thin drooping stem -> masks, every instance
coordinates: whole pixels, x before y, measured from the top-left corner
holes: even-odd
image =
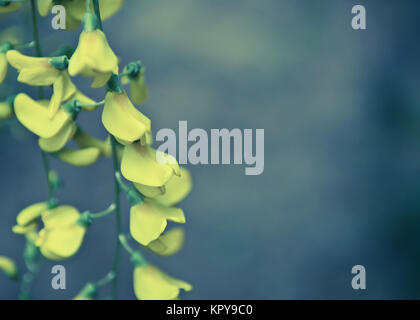
[[[33,32],[33,37],[35,44],[35,48],[37,56],[40,57],[42,56],[42,53],[39,38],[39,34],[37,25],[37,21],[35,4],[35,0],[31,0],[31,8]],[[43,87],[39,85],[39,99],[43,99]]]
[[[21,284],[20,289],[19,298],[24,299],[30,299],[30,294],[32,283],[39,271],[40,267],[40,256],[39,249],[29,240],[28,240],[23,254],[26,266],[27,266],[28,270],[21,279]],[[35,46],[36,53],[38,57],[42,56],[39,38],[36,16],[35,0],[31,0],[31,10],[33,31],[33,35]],[[54,188],[49,178],[49,165],[47,156],[45,152],[41,150],[43,164],[46,175],[47,184],[48,188],[48,195],[50,201],[53,196]],[[43,88],[41,85],[39,88],[39,99],[43,99]]]
[[[117,143],[115,138],[111,135],[112,158],[113,164],[114,190],[114,196],[116,224],[116,244],[114,258],[113,267],[112,271],[114,275],[112,282],[112,299],[117,299],[118,281],[118,274],[120,261],[121,245],[118,237],[121,232],[121,225],[120,202],[120,193],[121,191],[119,183],[115,176],[119,171],[119,167],[117,149]],[[93,4],[94,12],[97,17],[99,22],[99,26],[100,30],[103,30],[99,4],[99,0],[92,0]]]
[[[114,300],[117,296],[118,282],[117,283],[118,278],[118,274],[120,257],[120,242],[118,237],[121,232],[121,228],[120,205],[120,191],[121,191],[119,183],[115,174],[119,172],[118,162],[118,158],[115,138],[111,135],[112,157],[113,161],[114,177],[114,198],[115,208],[116,216],[115,214],[116,220],[116,244],[114,258],[113,269],[114,277],[112,285],[112,297]]]
[[[36,9],[35,4],[35,0],[31,0],[31,8],[32,22],[33,36],[36,54],[38,57],[42,57],[42,52],[39,37],[37,22]],[[49,165],[47,154],[41,149],[42,163],[43,161],[44,171],[45,171],[48,190],[48,196],[50,200],[53,196],[53,192],[54,188],[50,180],[49,175],[50,170]],[[39,99],[44,99],[44,94],[43,87],[39,85]]]
[[[94,213],[90,213],[90,215],[92,219],[101,218],[106,216],[113,212],[114,212],[116,207],[114,203],[113,203],[106,209],[100,212]]]

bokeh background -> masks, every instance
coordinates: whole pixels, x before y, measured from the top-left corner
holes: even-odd
[[[179,120],[188,120],[189,128],[265,128],[265,172],[259,176],[245,176],[243,166],[186,166],[193,172],[194,190],[181,205],[187,216],[185,248],[178,254],[167,258],[147,257],[171,275],[190,281],[195,288],[182,299],[317,299],[420,298],[420,128],[420,44],[418,38],[420,27],[420,5],[419,1],[279,0],[176,0],[127,0],[123,9],[103,24],[112,48],[121,58],[121,65],[139,59],[145,64],[150,97],[140,110],[152,119],[153,129],[177,128]],[[17,213],[28,204],[46,199],[46,184],[36,137],[13,121],[0,127],[0,254],[14,257],[23,270],[21,255],[25,240],[10,231]],[[34,283],[33,295],[39,299],[68,299],[73,297],[87,281],[96,281],[111,269],[115,243],[114,216],[93,223],[82,248],[74,258],[60,263],[67,269],[67,290],[56,291],[51,288],[51,267],[56,263],[46,262]],[[112,165],[110,159],[102,159],[92,166],[78,169],[52,159],[52,166],[64,180],[64,187],[59,194],[60,200],[84,210],[100,211],[113,201]],[[61,44],[76,46],[79,32],[52,30],[50,16],[40,21],[44,52],[52,52]],[[17,24],[25,28],[24,41],[32,41],[29,8],[0,18],[1,29]],[[132,266],[123,252],[120,277],[119,298],[132,299]],[[80,114],[81,127],[98,137],[106,137],[98,111],[92,114]],[[367,31],[354,31],[351,27],[351,7],[362,3],[367,9]],[[354,291],[351,286],[351,267],[357,264],[365,265],[367,273],[367,291]],[[10,70],[6,83],[0,87],[1,99],[16,91],[29,91],[36,98],[36,89],[15,83],[16,73]],[[19,291],[16,284],[0,274],[0,299],[14,299]],[[96,99],[103,99],[103,89],[88,89],[89,80],[77,79],[81,90]],[[128,230],[128,204],[123,200],[124,229]]]

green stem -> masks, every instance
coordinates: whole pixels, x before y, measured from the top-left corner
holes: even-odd
[[[42,57],[42,53],[40,44],[38,28],[37,23],[36,9],[35,4],[35,0],[30,0],[31,6],[32,21],[33,31],[33,36],[35,47],[36,53],[38,57]],[[41,149],[42,160],[47,181],[49,199],[53,198],[53,192],[54,190],[49,178],[49,164],[47,154],[42,150]],[[39,99],[43,99],[44,95],[43,87],[39,85]]]
[[[21,279],[21,284],[19,297],[22,299],[29,299],[32,283],[39,271],[40,267],[40,260],[39,249],[31,242],[28,239],[24,252],[24,259],[28,270]],[[31,12],[32,16],[33,36],[35,47],[36,53],[38,57],[42,56],[39,39],[39,35],[38,30],[36,16],[35,0],[31,0]],[[49,178],[49,165],[48,161],[47,156],[44,151],[41,150],[42,156],[42,160],[44,168],[46,174],[48,190],[49,200],[53,197],[54,190]],[[43,99],[43,88],[41,85],[39,88],[39,99]]]
[[[113,268],[113,272],[115,276],[113,280],[112,289],[112,298],[116,299],[117,295],[118,281],[117,283],[118,278],[118,274],[120,258],[120,242],[118,237],[121,232],[121,228],[120,205],[120,186],[115,174],[119,173],[118,162],[118,157],[116,147],[116,142],[115,138],[111,135],[112,158],[113,162],[114,178],[114,188],[115,206],[116,216],[115,214],[116,220],[116,228],[117,238],[115,250]]]
[[[83,107],[94,107],[103,105],[105,102],[105,100],[101,100],[103,101],[100,101],[96,103],[78,103],[78,106]]]
[[[102,30],[103,30],[102,21],[100,11],[99,4],[99,0],[91,0],[93,1],[93,5],[95,14],[97,17],[99,21],[99,29]]]
[[[93,219],[100,218],[104,217],[115,211],[116,207],[116,206],[113,202],[106,210],[96,213],[90,213],[90,217]]]
[[[107,284],[112,281],[115,277],[115,274],[111,271],[103,278],[94,283],[95,286],[97,287],[101,287]]]
[[[120,234],[118,238],[124,249],[131,255],[133,255],[135,252],[135,250],[134,250],[129,246],[128,241],[126,236],[122,234]]]
[[[35,0],[31,0],[31,10],[32,18],[33,34],[33,38],[35,43],[35,47],[36,53],[38,57],[41,57],[42,55],[39,38],[39,34],[37,24],[37,20],[35,4]],[[43,99],[43,87],[39,85],[39,99]]]
[[[114,196],[115,200],[114,202],[116,207],[115,211],[116,213],[116,229],[117,237],[114,258],[113,267],[112,271],[114,275],[114,279],[112,281],[112,299],[117,299],[118,279],[118,275],[120,260],[121,246],[119,241],[118,236],[121,232],[121,225],[120,202],[120,186],[115,176],[115,174],[119,172],[119,168],[118,157],[115,138],[111,134],[112,159],[113,163],[114,187]],[[100,30],[103,30],[102,22],[100,12],[99,4],[99,0],[92,0],[95,14],[98,18]]]

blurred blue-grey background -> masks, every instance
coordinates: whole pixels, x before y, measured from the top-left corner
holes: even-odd
[[[123,9],[103,24],[111,46],[121,59],[121,65],[139,59],[145,64],[150,97],[140,110],[151,118],[154,131],[163,128],[177,129],[178,121],[187,119],[189,128],[265,128],[265,170],[261,176],[245,176],[243,166],[187,166],[193,173],[194,189],[181,205],[187,216],[185,247],[177,255],[166,258],[148,257],[151,261],[171,275],[187,280],[195,286],[193,292],[182,295],[182,299],[315,299],[420,298],[420,127],[420,42],[420,3],[416,1],[282,0],[244,0],[240,1],[198,0],[126,0]],[[46,183],[36,137],[16,123],[0,127],[0,255],[14,257],[24,271],[21,255],[25,240],[11,231],[17,213],[25,206],[46,199]],[[34,283],[33,294],[36,299],[70,299],[87,283],[103,277],[111,268],[115,242],[114,218],[110,216],[92,224],[81,249],[74,258],[61,262],[67,269],[67,290],[54,291],[50,285],[53,262],[46,262]],[[53,159],[52,166],[65,181],[59,199],[83,210],[100,211],[113,201],[112,165],[110,159],[101,159],[91,167],[75,168]],[[44,53],[53,52],[59,44],[76,46],[79,32],[52,30],[50,17],[40,19]],[[0,18],[1,29],[20,23],[25,28],[24,41],[32,41],[29,7]],[[132,299],[132,266],[124,252],[120,275],[119,298]],[[98,112],[80,115],[78,119],[83,128],[97,137],[106,137]],[[351,7],[361,3],[367,8],[367,31],[356,31],[351,28]],[[36,98],[36,89],[15,83],[16,72],[12,69],[1,89],[2,99],[17,91],[29,91]],[[357,264],[365,265],[367,273],[367,291],[353,291],[351,268]],[[19,290],[17,284],[0,275],[0,299],[15,299]],[[104,89],[89,89],[87,79],[76,79],[81,90],[96,99],[103,99]],[[124,229],[128,230],[128,203],[123,199]],[[103,288],[100,298],[109,295],[109,288]]]

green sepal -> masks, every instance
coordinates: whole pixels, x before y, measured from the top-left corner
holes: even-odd
[[[56,69],[61,70],[67,69],[69,62],[69,60],[67,56],[65,55],[61,55],[63,56],[54,57],[49,60],[49,64]]]
[[[134,62],[130,62],[126,67],[125,72],[130,79],[134,79],[135,78],[139,75],[142,68],[141,62],[140,61],[136,61]]]
[[[112,74],[108,82],[107,83],[107,91],[112,91],[114,92],[121,93],[123,92],[123,88],[121,84],[119,76],[116,74]]]
[[[84,27],[84,31],[89,32],[99,29],[100,23],[99,25],[99,21],[95,14],[94,14],[91,12],[87,12],[83,15],[82,19],[83,27]]]
[[[91,225],[92,221],[93,220],[90,212],[88,211],[86,211],[81,214],[76,223],[80,225],[85,227],[89,227]]]
[[[62,108],[71,115],[72,119],[74,120],[76,119],[78,114],[80,113],[81,109],[79,102],[76,100],[71,100],[66,103],[62,105]]]

